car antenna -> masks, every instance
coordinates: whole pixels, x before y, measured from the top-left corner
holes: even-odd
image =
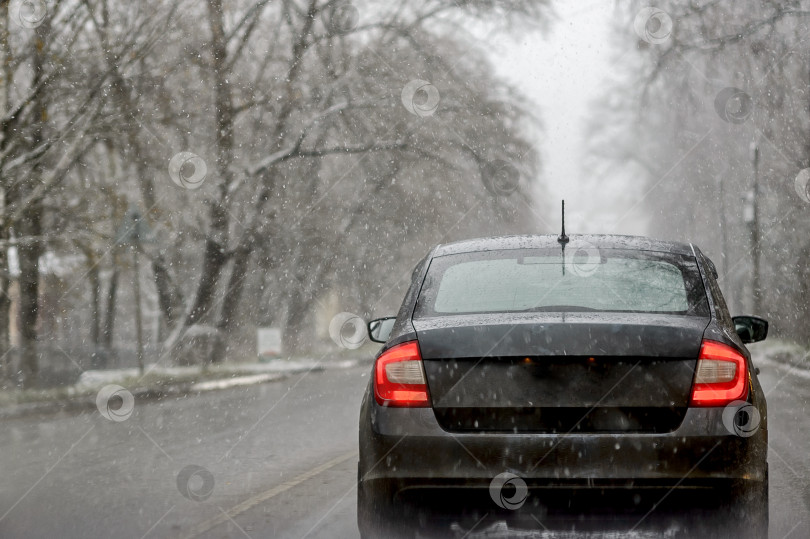
[[[562,275],[565,276],[565,249],[566,245],[569,241],[569,237],[565,234],[565,204],[563,199],[561,204],[562,210],[562,224],[561,233],[556,240],[561,244],[562,258]]]
[[[565,246],[569,241],[569,239],[565,232],[565,203],[562,199],[562,229],[560,234],[557,240],[562,246],[564,251]]]

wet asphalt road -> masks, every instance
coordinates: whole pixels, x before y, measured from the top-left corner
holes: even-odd
[[[4,477],[0,486],[0,537],[133,538],[148,537],[323,537],[358,538],[355,518],[357,423],[361,395],[367,383],[370,364],[343,370],[329,370],[295,375],[282,381],[156,402],[136,402],[132,416],[121,422],[108,421],[97,412],[6,420],[0,426],[0,468]],[[771,538],[810,537],[810,418],[810,377],[803,377],[781,365],[762,362],[761,381],[769,393]],[[540,531],[534,537],[600,536]],[[187,480],[177,480],[185,468]]]

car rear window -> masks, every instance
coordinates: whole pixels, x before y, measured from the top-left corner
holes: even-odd
[[[431,263],[417,303],[416,316],[433,316],[470,313],[552,311],[571,312],[637,312],[708,316],[705,291],[694,257],[657,252],[591,248],[567,250],[564,260],[561,250],[516,250],[468,253],[435,257]]]

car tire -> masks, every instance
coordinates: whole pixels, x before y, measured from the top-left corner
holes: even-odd
[[[358,480],[357,495],[357,519],[359,532],[362,539],[377,539],[401,536],[393,525],[395,522],[393,494],[389,489],[371,486],[366,482]]]

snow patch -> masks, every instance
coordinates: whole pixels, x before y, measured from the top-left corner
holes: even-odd
[[[456,534],[463,533],[465,537],[498,538],[512,538],[563,539],[586,538],[591,537],[603,539],[620,539],[665,538],[674,537],[682,531],[679,526],[670,526],[667,530],[654,531],[601,531],[597,532],[579,531],[535,530],[524,530],[508,526],[506,522],[501,521],[479,531],[470,530],[465,532],[459,524],[454,524],[450,527]]]
[[[211,380],[197,383],[193,385],[193,389],[199,391],[205,391],[217,389],[224,389],[239,386],[251,385],[270,381],[280,379],[282,375],[267,373],[265,374],[259,374],[243,376],[217,380]]]
[[[204,374],[218,376],[221,380],[211,380],[197,383],[194,387],[198,389],[204,384],[227,383],[234,379],[246,380],[251,379],[258,383],[277,378],[282,374],[291,374],[313,370],[338,369],[346,369],[359,365],[359,360],[328,361],[308,359],[294,360],[277,359],[266,363],[229,363],[210,366],[207,371],[203,371],[200,366],[159,366],[152,364],[146,366],[145,372],[152,376],[167,378],[187,379]],[[137,368],[126,368],[123,369],[89,370],[82,373],[78,381],[73,387],[77,391],[88,390],[129,379],[139,379],[140,374]],[[231,387],[230,384],[222,387]]]

